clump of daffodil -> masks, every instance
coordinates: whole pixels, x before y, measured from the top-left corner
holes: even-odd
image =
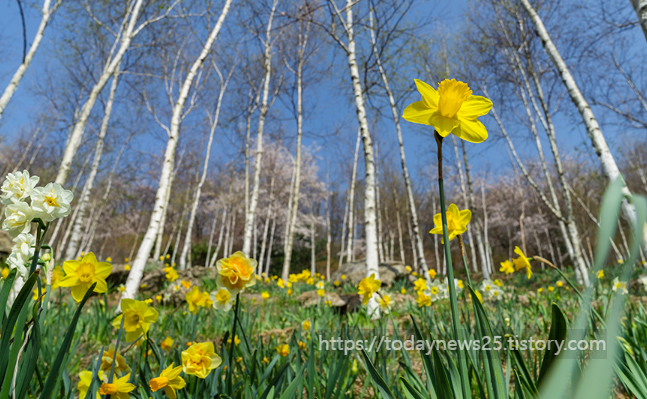
[[[121,306],[122,314],[113,320],[112,325],[119,330],[122,318],[124,318],[124,324],[123,328],[125,333],[125,337],[126,341],[131,342],[148,332],[151,324],[156,322],[159,316],[158,312],[143,301],[139,301],[132,299],[124,298],[121,302]]]
[[[177,395],[176,391],[184,388],[186,384],[185,380],[180,376],[183,366],[173,367],[173,363],[161,372],[160,376],[150,380],[149,385],[153,393],[163,388],[167,397],[171,399],[176,399]]]
[[[428,272],[429,277],[432,279],[434,279],[436,277],[437,273],[435,269],[429,269]]]
[[[189,375],[194,375],[201,379],[205,379],[213,369],[217,368],[223,362],[219,355],[215,353],[213,343],[207,342],[194,344],[181,354],[183,371]]]
[[[447,79],[440,82],[437,90],[421,80],[416,79],[415,83],[423,101],[414,102],[403,111],[403,118],[410,122],[433,126],[441,137],[447,137],[450,133],[464,140],[474,143],[482,143],[489,136],[485,127],[477,118],[487,114],[492,107],[492,102],[485,97],[472,95],[472,91],[467,84],[453,79]]]
[[[427,289],[427,282],[426,280],[422,278],[418,278],[414,283],[414,290],[417,292],[423,291]]]
[[[455,237],[467,231],[467,225],[471,219],[471,211],[467,209],[460,211],[455,204],[450,204],[447,210],[447,220],[448,236],[450,241]],[[441,213],[434,215],[434,223],[435,227],[430,231],[430,234],[434,234],[443,235],[442,217]],[[442,238],[440,243],[444,243],[444,238]]]
[[[526,268],[526,272],[527,278],[530,279],[532,275],[532,269],[530,264],[530,260],[524,254],[521,249],[517,246],[514,251],[520,257],[513,259],[512,263],[513,263],[516,271]]]
[[[94,253],[90,252],[80,260],[72,260],[63,262],[63,268],[65,275],[57,285],[61,287],[71,287],[71,292],[74,299],[78,302],[80,302],[92,284],[97,283],[93,291],[97,293],[105,293],[108,287],[105,279],[109,276],[112,271],[112,264],[105,262],[98,262]]]
[[[256,282],[256,277],[255,270],[257,266],[257,261],[253,259],[247,258],[243,252],[239,251],[227,258],[221,259],[215,264],[218,271],[216,282],[219,288],[227,288],[234,296],[246,288],[253,286]]]
[[[109,395],[109,399],[129,399],[130,397],[129,393],[135,389],[135,385],[128,382],[130,378],[130,373],[125,375],[125,376],[115,380],[111,383],[103,383],[100,388],[99,391],[101,395]]]
[[[165,275],[166,279],[170,282],[174,282],[179,276],[177,272],[174,268],[170,267],[165,267],[164,270]]]
[[[362,301],[364,305],[368,304],[369,300],[372,298],[373,294],[379,290],[381,286],[381,281],[376,279],[373,272],[371,275],[361,280],[359,284],[358,294],[362,296]]]
[[[301,326],[304,331],[308,331],[311,327],[311,322],[308,318],[301,323]]]

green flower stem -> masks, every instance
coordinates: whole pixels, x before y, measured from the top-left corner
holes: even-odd
[[[117,340],[114,351],[113,356],[110,372],[108,379],[108,383],[112,383],[114,378],[116,359],[123,332],[125,317],[122,313],[122,317],[119,331]],[[108,399],[109,395],[105,394],[103,397],[104,399]],[[103,357],[103,350],[100,355],[100,357]]]
[[[238,315],[239,302],[240,292],[236,296],[235,308],[234,317],[234,322],[232,330],[230,350],[229,357],[229,366],[227,370],[227,382],[226,386],[229,394],[232,395],[232,382],[233,370],[234,358],[235,340]]]
[[[460,342],[463,336],[460,325],[458,305],[454,280],[453,266],[451,258],[451,252],[449,239],[443,181],[442,156],[442,146],[443,138],[436,132],[434,133],[438,150],[438,172],[439,176],[438,180],[443,232],[443,239],[447,269],[447,273],[451,312],[452,316],[452,325],[455,339]],[[471,393],[466,359],[465,355],[461,349],[458,350],[459,366],[459,373],[461,380],[462,397],[466,399],[471,397]]]

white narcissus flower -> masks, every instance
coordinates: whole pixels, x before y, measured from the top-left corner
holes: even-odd
[[[71,208],[70,204],[74,197],[72,192],[63,188],[59,183],[50,183],[43,187],[39,187],[34,189],[31,195],[32,207],[35,212],[35,217],[39,217],[45,222],[50,222],[57,218],[61,218],[70,214]]]
[[[10,269],[17,269],[17,276],[20,276],[25,282],[27,279],[28,270],[25,265],[27,262],[16,252],[12,252],[9,256],[6,261],[7,264]]]
[[[235,298],[226,288],[221,288],[217,291],[211,292],[210,296],[213,303],[213,307],[219,310],[227,312],[231,309]]]
[[[497,286],[493,286],[493,288],[488,291],[489,297],[492,300],[497,301],[502,299],[504,293],[502,289],[501,288]]]
[[[644,276],[640,276],[640,280],[643,285],[646,291],[647,289],[647,276],[643,275]]]
[[[30,177],[29,172],[25,169],[23,172],[9,173],[6,177],[0,189],[1,192],[0,197],[2,203],[6,205],[19,202],[30,196],[37,183],[38,183],[40,178],[37,176]]]
[[[12,249],[12,253],[15,252],[20,256],[27,262],[33,255],[35,251],[36,239],[32,234],[28,233],[19,234],[13,241],[15,243]]]
[[[31,228],[31,222],[34,217],[34,213],[31,207],[26,202],[20,202],[9,205],[5,208],[5,219],[3,222],[2,228],[8,232],[14,238],[20,234],[29,232]]]
[[[432,302],[442,299],[446,298],[446,294],[447,288],[438,280],[434,280],[429,288],[424,291],[424,295],[431,297]]]
[[[628,291],[625,283],[624,282],[620,282],[618,278],[616,276],[612,282],[612,290],[615,291],[620,291],[621,294],[628,294]]]

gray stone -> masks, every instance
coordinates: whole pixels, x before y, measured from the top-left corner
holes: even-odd
[[[366,264],[365,260],[361,260],[344,264],[333,273],[331,277],[331,281],[342,281],[341,276],[345,274],[347,283],[349,281],[356,285],[364,278],[366,277]],[[379,278],[383,286],[392,286],[395,280],[399,277],[404,277],[406,273],[404,264],[400,262],[385,262],[379,264]]]

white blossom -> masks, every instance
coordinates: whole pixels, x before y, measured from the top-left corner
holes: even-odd
[[[17,276],[20,276],[25,282],[27,279],[28,270],[25,265],[27,262],[16,252],[12,252],[9,256],[6,261],[7,264],[10,269],[17,269]]]
[[[5,219],[3,222],[2,228],[8,232],[14,238],[23,233],[28,233],[31,228],[31,222],[34,217],[34,213],[30,205],[24,202],[20,202],[9,205],[5,208]]]
[[[73,199],[73,192],[66,190],[59,184],[55,183],[50,183],[43,187],[39,187],[34,189],[31,195],[32,207],[35,213],[35,217],[39,217],[45,222],[50,222],[57,218],[61,218],[70,214],[71,210],[70,204]]]
[[[19,202],[29,197],[38,182],[40,178],[37,176],[30,177],[29,172],[25,169],[23,172],[9,173],[6,177],[0,189],[1,192],[0,197],[2,203],[7,205]]]
[[[12,253],[15,252],[25,260],[28,261],[33,255],[35,251],[36,239],[32,234],[28,233],[22,233],[13,239],[15,244],[12,249]]]

